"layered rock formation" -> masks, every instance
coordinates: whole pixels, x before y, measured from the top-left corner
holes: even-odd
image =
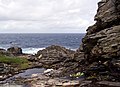
[[[51,45],[53,46],[50,46],[42,50],[38,51],[37,56],[36,54],[37,58],[37,61],[42,64],[42,66],[46,68],[50,68],[55,69],[61,72],[61,74],[56,75],[59,76],[63,76],[67,75],[67,76],[70,74],[67,74],[73,72],[71,73],[75,72],[71,70],[76,69],[74,68],[78,67],[78,63],[77,61],[73,59],[74,55],[74,51],[70,50],[60,46],[55,45]],[[55,73],[54,76],[56,76]]]
[[[63,47],[55,45],[51,45],[53,46],[50,46],[43,50],[38,51],[36,56],[40,59],[38,60],[45,65],[51,65],[62,62],[70,58],[71,58],[71,57],[74,52],[74,51],[69,50]]]
[[[83,42],[79,50],[79,52],[83,51],[85,56],[84,60],[86,61],[85,63],[88,67],[89,65],[89,70],[92,66],[93,71],[97,70],[99,74],[101,69],[103,70],[100,72],[109,72],[109,74],[115,74],[111,76],[120,76],[120,42],[120,0],[103,0],[98,3],[98,8],[97,13],[94,19],[95,19],[96,23],[92,26],[91,26],[87,29],[87,33],[83,39],[82,42]]]

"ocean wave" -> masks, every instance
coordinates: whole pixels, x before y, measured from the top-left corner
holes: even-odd
[[[35,54],[40,50],[42,50],[46,48],[46,47],[42,48],[24,48],[22,49],[23,53],[28,54]],[[68,47],[65,48],[75,51],[76,51],[76,49],[72,49]]]
[[[40,50],[46,49],[44,48],[22,48],[23,53],[28,54],[35,54]],[[6,50],[10,47],[8,46],[0,46],[1,49],[4,49]]]
[[[24,48],[22,49],[23,53],[30,54],[35,54],[40,50],[46,49],[44,48]]]
[[[45,49],[47,47],[37,48],[31,47],[29,48],[22,48],[23,53],[28,54],[34,54],[32,55],[37,54],[38,51],[41,50]],[[8,46],[0,46],[0,48],[8,50],[7,49],[10,47]],[[77,50],[72,48],[65,46],[64,47],[71,50],[75,51]]]

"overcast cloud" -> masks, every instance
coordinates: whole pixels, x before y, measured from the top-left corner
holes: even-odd
[[[97,2],[101,0],[0,0],[0,33],[84,33],[89,25],[93,24],[94,22],[94,16],[96,12],[97,6]]]

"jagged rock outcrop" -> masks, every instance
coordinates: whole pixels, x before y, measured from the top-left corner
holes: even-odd
[[[0,55],[12,56],[11,55],[11,53],[4,49],[0,48]]]
[[[98,3],[98,7],[97,14],[96,13],[94,20],[97,22],[92,26],[90,26],[87,30],[87,34],[90,34],[98,32],[104,29],[112,27],[120,24],[120,4],[119,0],[102,0]]]
[[[90,56],[95,58],[96,57],[111,58],[115,57],[119,57],[120,55],[120,26],[120,1],[118,0],[102,0],[102,1],[98,3],[98,9],[97,13],[95,17],[96,22],[93,26],[89,27],[87,31],[87,35],[84,37],[83,42],[83,48],[84,52]]]
[[[5,49],[1,49],[0,47],[0,52],[6,52],[6,50]]]
[[[7,53],[8,52],[15,55],[22,54],[22,49],[19,47],[11,47],[7,49]]]
[[[38,61],[44,65],[44,66],[47,65],[50,67],[51,66],[56,64],[59,65],[58,63],[62,63],[63,61],[68,60],[71,58],[72,58],[72,53],[73,55],[74,51],[72,51],[63,47],[55,45],[51,45],[53,46],[50,46],[42,50],[38,51],[36,55],[38,59]],[[53,67],[59,68],[59,66],[55,66]]]
[[[83,63],[88,65],[87,70],[88,68],[88,71],[94,71],[96,70],[92,70],[93,68],[96,69],[100,68],[100,69],[96,71],[100,73],[105,72],[109,72],[109,74],[113,74],[114,72],[114,76],[120,76],[120,42],[120,0],[103,0],[98,3],[98,8],[97,13],[95,17],[95,19],[96,23],[92,26],[91,26],[87,29],[87,33],[83,39],[82,42],[83,42],[79,50],[82,52],[84,52],[84,60],[87,62]],[[98,71],[101,70],[100,66],[102,66],[102,68],[107,68],[102,71]],[[93,74],[93,72],[92,73],[89,74]]]
[[[59,76],[57,77],[62,76],[68,76],[72,73],[73,73],[77,72],[80,68],[79,63],[80,59],[78,58],[74,59],[74,56],[77,56],[73,54],[76,52],[73,51],[60,46],[55,45],[51,45],[53,46],[50,46],[42,50],[38,51],[37,55],[36,53],[37,61],[37,62],[41,63],[43,67],[48,68],[50,68],[55,69],[61,73],[57,74],[57,72],[53,75],[51,76]]]
[[[0,54],[2,54],[6,53],[6,50],[1,48],[0,49]]]

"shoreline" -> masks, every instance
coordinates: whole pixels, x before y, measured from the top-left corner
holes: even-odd
[[[81,87],[83,86],[84,87],[84,85],[96,85],[94,84],[103,85],[101,84],[106,85],[104,82],[100,83],[97,82],[100,82],[95,79],[98,79],[96,78],[98,77],[93,77],[91,76],[88,80],[88,76],[86,80],[86,76],[85,78],[81,78],[83,75],[84,77],[84,72],[82,76],[82,72],[81,74],[76,74],[78,73],[71,75],[74,77],[63,79],[59,78],[63,76],[60,75],[60,73],[64,74],[61,71],[67,70],[66,69],[71,69],[71,67],[67,67],[62,69],[57,68],[59,69],[54,69],[45,74],[46,73],[42,74],[35,74],[33,73],[29,79],[27,77],[27,79],[20,77],[18,77],[14,78],[13,82],[16,81],[17,83],[21,83],[21,84],[24,83],[32,86],[29,87],[40,85],[44,85],[45,87],[46,83],[50,83],[46,85],[52,86],[50,85],[55,86],[62,85],[60,86],[67,85],[71,86],[73,85],[77,87]],[[32,65],[34,66],[24,69],[22,69],[23,73],[27,70],[37,68],[35,67],[39,67],[39,69],[43,67],[47,67],[49,69],[50,66],[45,66],[48,65],[49,65],[49,63],[45,65],[43,65],[43,64],[39,66],[38,63],[35,61],[41,60],[42,57],[46,56],[46,51],[49,54],[50,51],[50,55],[49,56],[55,52],[58,53],[60,53],[59,55],[61,55],[61,52],[65,53],[64,54],[64,57],[68,57],[68,60],[67,58],[65,65],[67,63],[72,64],[71,63],[77,61],[79,61],[81,60],[75,60],[71,58],[70,59],[69,57],[73,57],[73,54],[75,54],[75,51],[70,50],[60,46],[53,45],[53,46],[48,47],[42,50],[39,50],[37,55],[25,54],[23,53],[16,56],[17,57],[21,58],[25,58],[30,61],[34,61],[34,63],[37,63],[36,65],[38,66]],[[59,62],[63,63],[66,60],[62,61],[57,62],[58,66],[59,64]],[[108,83],[112,83],[110,84],[115,85],[115,83],[108,81]],[[65,74],[67,75],[63,75],[65,76],[69,75],[70,77],[70,73]],[[15,74],[20,74],[22,72],[19,72]],[[6,83],[5,84],[12,85],[13,84]],[[51,56],[56,57],[56,53],[55,55],[53,55]],[[50,60],[48,60],[51,64],[51,60],[49,57]],[[53,66],[53,68],[57,67],[57,66]],[[43,59],[45,64],[45,62],[46,60]],[[14,77],[15,73],[14,75],[10,76],[13,77]],[[75,78],[76,79],[71,79],[71,78]],[[73,61],[70,63],[69,62],[71,61]],[[76,63],[77,64],[79,62],[76,62]],[[96,80],[97,81],[93,82],[95,81],[93,80]],[[43,54],[42,55],[42,56],[39,55]],[[40,61],[39,61],[39,62],[43,63]],[[77,79],[80,78],[82,79],[78,79],[80,80]],[[1,85],[5,85],[3,84],[1,84]],[[70,55],[65,55],[68,54]],[[57,61],[59,60],[54,60]],[[20,84],[16,84],[19,85],[20,85]],[[51,53],[52,51],[53,53]],[[60,58],[59,56],[58,58]],[[54,65],[54,61],[53,64]],[[75,73],[74,71],[73,73]],[[81,86],[79,85],[83,85]],[[68,70],[69,71],[71,70]]]

